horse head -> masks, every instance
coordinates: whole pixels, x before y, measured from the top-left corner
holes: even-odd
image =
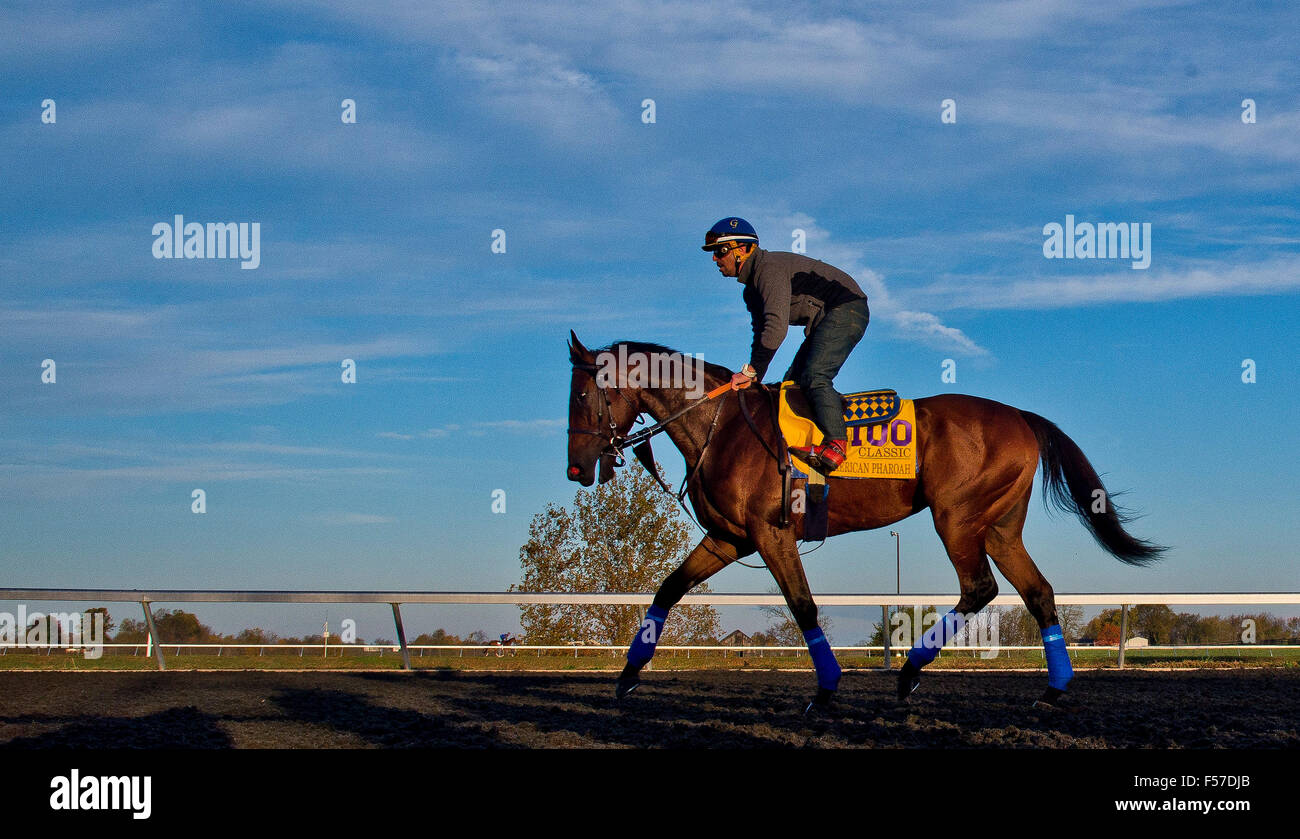
[[[620,381],[612,353],[602,352],[599,356],[585,347],[571,330],[569,346],[570,357],[573,368],[569,409],[568,478],[589,487],[596,479],[596,465],[599,461],[599,482],[604,483],[614,477],[614,467],[622,464],[617,449],[617,441],[624,437],[642,412],[638,388],[628,387],[626,381]]]

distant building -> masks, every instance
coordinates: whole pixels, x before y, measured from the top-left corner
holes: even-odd
[[[1139,636],[1135,636],[1128,639],[1125,643],[1125,647],[1145,647],[1149,645],[1148,639]]]
[[[720,640],[719,645],[742,647],[751,645],[752,638],[739,630],[735,630]]]

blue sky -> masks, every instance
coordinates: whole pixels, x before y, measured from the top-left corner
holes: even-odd
[[[518,551],[533,513],[575,496],[564,476],[568,329],[592,346],[623,338],[656,341],[737,368],[751,339],[738,288],[700,254],[703,231],[726,214],[750,219],[768,249],[790,249],[793,229],[806,230],[807,253],[849,271],[870,295],[872,325],[837,381],[844,390],[889,385],[909,397],[956,390],[1004,401],[1057,421],[1142,517],[1133,531],[1174,548],[1157,568],[1130,569],[1101,552],[1073,519],[1049,519],[1035,500],[1025,542],[1058,592],[1297,590],[1296,328],[1300,285],[1300,124],[1293,39],[1300,17],[1293,4],[1003,2],[983,4],[598,3],[588,4],[224,3],[9,3],[0,14],[0,146],[4,151],[0,269],[0,566],[7,586],[501,590],[519,578]],[[194,222],[259,222],[261,267],[247,271],[231,260],[154,260],[152,226],[179,214]],[[892,591],[894,540],[883,531],[837,538],[807,560],[817,592]],[[1150,223],[1152,261],[1044,259],[1044,224],[1077,221]],[[925,513],[902,523],[904,591],[956,591],[953,571]],[[203,607],[198,614],[223,632],[255,624],[289,635],[318,630],[325,607]],[[407,629],[517,629],[514,609],[429,611]],[[767,591],[768,574],[736,567],[712,581],[717,591]],[[362,636],[392,635],[385,610],[329,608],[330,620],[359,615]],[[861,638],[858,616],[834,612],[841,643]],[[802,335],[794,328],[772,367],[784,370]],[[357,384],[340,382],[341,359],[357,360]],[[206,490],[207,514],[189,512],[193,488]],[[659,446],[671,476],[681,478],[681,458]],[[57,361],[57,383],[40,382],[44,358]],[[940,382],[944,358],[957,362],[957,383]],[[492,490],[506,490],[506,514],[491,513]],[[356,101],[356,124],[340,121],[344,98]],[[762,619],[741,612],[723,621],[758,627]],[[955,101],[956,123],[941,122],[942,100]],[[494,229],[506,231],[506,253],[491,252]],[[42,123],[42,100],[54,99],[56,122]],[[1255,361],[1257,382],[1242,382],[1243,359]],[[1243,123],[1243,99],[1255,100],[1256,122]],[[655,100],[655,122],[642,122],[642,100]]]

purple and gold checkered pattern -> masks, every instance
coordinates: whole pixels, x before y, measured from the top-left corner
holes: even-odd
[[[847,426],[871,425],[892,420],[899,412],[902,403],[893,389],[882,389],[844,395],[845,410],[844,414]]]

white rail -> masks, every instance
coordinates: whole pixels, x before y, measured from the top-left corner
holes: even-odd
[[[0,588],[0,600],[140,602],[149,632],[145,648],[152,647],[160,670],[166,670],[161,647],[199,647],[195,644],[152,643],[157,635],[150,606],[154,602],[387,603],[392,607],[404,669],[412,669],[399,607],[403,604],[626,605],[648,605],[654,600],[651,593],[487,592],[335,591],[248,591],[226,590]],[[1118,666],[1123,668],[1129,607],[1136,605],[1252,605],[1300,603],[1300,592],[1196,592],[1162,593],[1056,593],[1054,602],[1063,605],[1121,606],[1121,633],[1118,649]],[[956,604],[960,596],[950,593],[925,594],[834,594],[814,595],[819,606],[880,606],[888,627],[888,606]],[[782,595],[758,594],[712,593],[684,595],[681,605],[745,606],[750,605],[785,605]],[[1018,595],[1000,594],[989,605],[1016,605],[1022,602]],[[877,648],[839,648],[835,649],[882,649],[885,654],[885,667],[890,667],[889,643]],[[249,645],[232,644],[216,646],[246,647],[269,646],[281,648],[294,645]],[[752,648],[756,650],[776,650],[782,648]],[[959,649],[973,650],[979,647],[966,646]],[[1246,644],[1245,648],[1266,648]],[[593,646],[580,649],[599,650]]]
[[[653,593],[477,592],[349,591],[256,591],[222,590],[2,588],[0,600],[75,601],[348,603],[558,605],[650,605]],[[1179,605],[1300,604],[1300,593],[1290,592],[1148,592],[1144,593],[1056,593],[1055,602],[1065,605]],[[889,606],[925,603],[937,605],[956,604],[960,595],[951,593],[926,593],[918,594],[815,594],[818,606]],[[745,606],[750,605],[786,605],[780,594],[710,593],[684,595],[681,605]],[[990,605],[1019,605],[1022,601],[1018,594],[999,594]]]

